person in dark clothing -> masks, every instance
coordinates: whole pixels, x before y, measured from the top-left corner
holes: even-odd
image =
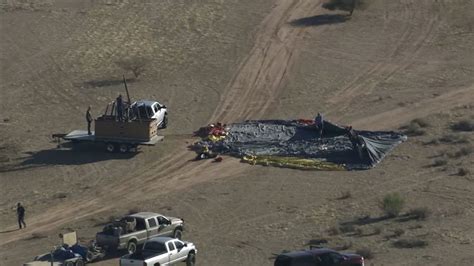
[[[363,152],[362,154],[363,149],[363,145],[364,145],[357,133],[352,129],[352,126],[348,126],[347,128],[346,126],[346,133],[351,143],[352,143],[353,149],[357,154],[357,155],[362,161],[363,157]]]
[[[118,121],[122,122],[123,120],[124,115],[123,112],[123,101],[121,93],[116,99],[116,105],[117,115]]]
[[[91,113],[91,106],[89,106],[86,113],[86,118],[88,125],[88,135],[92,135],[91,128],[91,124],[93,120]]]
[[[315,119],[315,125],[317,130],[319,134],[319,138],[321,138],[323,137],[324,121],[322,114],[318,113]]]
[[[26,224],[24,220],[25,214],[25,209],[20,202],[19,204],[18,202],[17,207],[17,215],[19,227],[19,229],[22,229],[22,225],[25,229],[26,228]]]

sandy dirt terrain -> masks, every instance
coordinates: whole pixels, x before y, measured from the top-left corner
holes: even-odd
[[[233,1],[77,1],[57,0],[53,1],[2,1],[0,15],[1,39],[0,138],[0,265],[20,265],[59,243],[58,232],[76,229],[82,240],[90,240],[106,221],[131,211],[146,210],[185,218],[187,226],[184,238],[196,244],[199,250],[197,260],[200,265],[273,265],[274,253],[305,248],[311,240],[326,239],[329,247],[352,252],[365,248],[373,253],[368,265],[410,265],[431,264],[470,265],[473,259],[474,177],[473,132],[454,130],[453,125],[463,120],[474,122],[474,35],[473,2],[468,0],[408,1],[368,1],[350,17],[343,11],[329,11],[321,8],[321,1],[295,0]],[[344,172],[303,171],[247,165],[227,156],[222,163],[192,160],[195,154],[186,148],[195,141],[191,132],[210,122],[239,122],[246,119],[311,118],[319,111],[334,122],[365,129],[398,130],[414,119],[423,120],[421,131],[399,147],[373,170]],[[54,148],[50,135],[85,127],[84,114],[89,104],[97,115],[123,90],[119,61],[129,59],[146,61],[144,73],[134,80],[132,73],[126,72],[132,97],[155,99],[167,105],[170,111],[170,126],[163,132],[166,140],[155,147],[142,148],[138,155],[108,154],[95,145],[82,145],[73,150]],[[379,204],[384,195],[397,191],[405,200],[404,213],[415,208],[428,208],[428,219],[383,219]],[[28,228],[17,231],[14,206],[20,200],[26,207]],[[425,247],[400,248],[393,243],[404,239],[425,241]],[[118,257],[111,257],[95,265],[117,265]],[[350,221],[356,226],[345,230],[333,230]]]

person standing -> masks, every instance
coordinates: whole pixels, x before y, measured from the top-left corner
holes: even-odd
[[[122,122],[123,120],[123,101],[122,96],[120,93],[116,100],[117,113],[118,121]]]
[[[315,125],[317,129],[319,134],[319,138],[322,138],[323,134],[324,124],[324,120],[322,114],[318,113],[315,119]]]
[[[26,224],[24,220],[25,214],[25,209],[20,202],[19,204],[18,202],[17,207],[17,215],[19,227],[19,229],[22,229],[22,225],[25,229],[26,228]]]
[[[86,113],[86,118],[88,125],[88,135],[92,135],[91,128],[91,124],[93,120],[91,113],[91,106],[89,106]]]

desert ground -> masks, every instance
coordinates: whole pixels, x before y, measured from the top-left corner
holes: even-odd
[[[198,265],[273,265],[274,255],[286,250],[304,249],[318,240],[327,240],[326,246],[350,253],[362,250],[371,254],[365,265],[471,265],[474,258],[474,133],[458,126],[461,121],[474,123],[474,1],[468,0],[367,0],[349,17],[347,11],[323,9],[319,0],[208,0],[192,1],[74,0],[26,1],[2,0],[0,4],[0,64],[1,68],[0,101],[0,265],[21,265],[59,244],[59,232],[76,230],[82,242],[90,241],[109,219],[135,211],[151,211],[184,218],[186,222],[184,237],[198,246]],[[212,122],[232,123],[252,119],[279,119],[312,118],[320,111],[331,121],[359,129],[405,131],[409,140],[396,148],[382,163],[368,171],[308,171],[249,165],[227,156],[221,163],[191,160],[196,156],[187,147],[196,141],[191,132]],[[162,131],[164,141],[153,147],[145,147],[134,155],[110,154],[95,145],[83,145],[75,149],[57,149],[50,135],[87,127],[84,117],[88,104],[95,115],[101,115],[107,104],[123,91],[122,73],[130,80],[128,85],[133,99],[155,99],[169,107],[170,126]],[[406,203],[400,217],[385,219],[379,205],[386,194],[397,192]],[[123,60],[141,60],[145,66],[138,78],[119,66]],[[18,201],[26,207],[26,229],[17,230],[15,206]],[[425,219],[403,215],[416,208],[424,210]],[[119,265],[116,256],[93,264],[98,265]],[[413,247],[398,245],[401,239],[424,244]]]

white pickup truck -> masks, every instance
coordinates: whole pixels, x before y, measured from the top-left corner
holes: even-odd
[[[120,266],[157,266],[172,265],[181,262],[186,262],[186,266],[194,266],[196,257],[197,250],[194,244],[189,242],[184,242],[174,238],[166,237],[155,237],[150,239],[144,244],[143,249],[139,250],[135,253],[122,256],[120,260]]]

